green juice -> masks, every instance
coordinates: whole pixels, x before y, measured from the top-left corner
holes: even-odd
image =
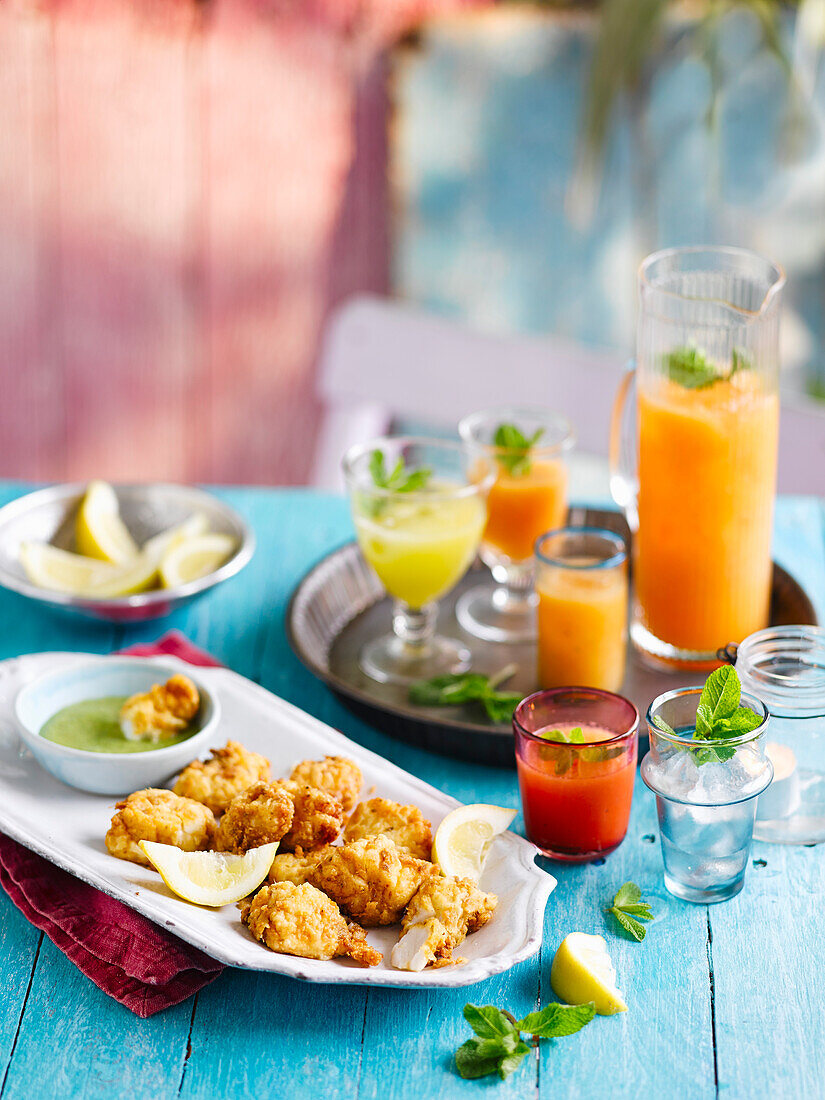
[[[41,728],[39,735],[53,742],[77,749],[106,753],[132,753],[149,751],[178,744],[188,739],[196,730],[191,728],[155,743],[149,740],[128,740],[122,733],[119,722],[120,711],[127,696],[111,696],[77,702],[59,710]]]

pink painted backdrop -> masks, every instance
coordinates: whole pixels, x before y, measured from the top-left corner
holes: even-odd
[[[320,410],[314,396],[313,366],[324,318],[334,303],[355,290],[385,290],[387,263],[383,47],[432,11],[471,5],[473,0],[4,0],[0,5],[0,475],[49,480],[95,477],[298,484],[307,477]]]

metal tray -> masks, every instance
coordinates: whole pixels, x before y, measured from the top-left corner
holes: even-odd
[[[391,601],[354,541],[331,552],[306,573],[293,592],[286,614],[286,633],[293,651],[312,673],[328,685],[352,712],[393,737],[445,755],[496,765],[515,765],[511,728],[485,722],[464,708],[429,708],[410,705],[404,686],[377,684],[359,670],[357,656],[363,643],[389,630]],[[454,611],[456,600],[469,587],[480,582],[487,570],[478,559],[460,583],[439,605],[438,630],[444,634],[461,637],[473,654],[472,669],[489,675],[514,662],[519,670],[505,685],[507,689],[526,693],[535,690],[535,647],[533,643],[516,645],[487,642],[467,634],[457,623]],[[622,692],[643,711],[658,693],[695,682],[697,673],[664,671],[648,667],[636,658],[631,648]],[[771,614],[771,624],[816,624],[814,608],[801,586],[780,566],[774,563]],[[630,534],[622,514],[612,510],[571,508],[569,523],[597,525],[614,531],[629,541]]]

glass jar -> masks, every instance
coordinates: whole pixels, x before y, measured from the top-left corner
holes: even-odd
[[[736,651],[735,666],[744,690],[752,693],[762,700],[772,716],[770,735],[766,750],[774,766],[774,782],[759,799],[754,836],[760,840],[789,844],[811,844],[825,841],[825,630],[814,625],[769,627],[749,635]]]

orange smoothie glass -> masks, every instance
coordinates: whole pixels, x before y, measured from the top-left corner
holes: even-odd
[[[456,616],[463,627],[477,637],[500,642],[520,642],[536,640],[536,600],[533,585],[534,574],[533,549],[537,536],[564,523],[568,506],[566,454],[573,445],[573,433],[567,421],[553,411],[539,407],[501,407],[471,414],[459,423],[459,432],[466,445],[478,448],[494,464],[496,475],[487,497],[487,518],[479,553],[492,572],[493,584],[480,585],[463,594],[457,603]],[[514,445],[502,445],[499,434],[503,425],[516,429],[525,440],[535,440],[527,450]]]
[[[716,651],[768,625],[771,582],[771,541],[778,443],[778,322],[784,275],[780,267],[750,252],[733,248],[668,250],[649,256],[640,269],[640,310],[636,372],[636,470],[622,469],[621,405],[630,387],[630,374],[620,391],[611,438],[612,487],[616,501],[624,506],[633,535],[635,600],[631,637],[636,648],[653,663],[700,668],[716,663]]]
[[[536,543],[536,589],[538,597],[538,682],[542,688],[577,684],[613,692],[620,688],[624,679],[627,647],[628,583],[627,556],[624,541],[608,529],[585,527],[566,527],[543,535]]]
[[[513,720],[517,768],[527,836],[548,857],[575,863],[601,857],[618,847],[626,835],[635,783],[639,713],[629,700],[609,692],[577,687],[567,687],[533,693],[517,706]]]

